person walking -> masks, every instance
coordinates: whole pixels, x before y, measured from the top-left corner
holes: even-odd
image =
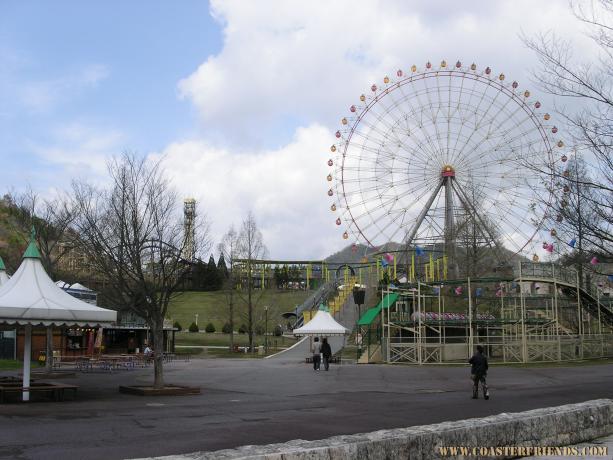
[[[323,362],[325,371],[329,371],[329,362],[332,355],[331,347],[330,346],[327,340],[327,338],[323,338],[321,348],[321,353],[323,357]]]
[[[321,344],[318,337],[315,337],[312,349],[313,355],[313,364],[314,370],[319,371],[320,369],[321,355]]]
[[[483,394],[485,400],[489,400],[489,393],[486,381],[486,377],[488,368],[488,362],[487,357],[483,354],[484,350],[482,346],[478,344],[475,354],[470,358],[469,362],[471,365],[471,378],[473,381],[473,399],[478,399],[479,382],[481,382]]]

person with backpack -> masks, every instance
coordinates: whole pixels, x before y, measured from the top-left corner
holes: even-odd
[[[329,362],[332,355],[331,347],[330,346],[327,340],[327,338],[323,338],[322,344],[321,347],[321,353],[323,357],[323,362],[325,371],[329,371]]]
[[[481,382],[483,394],[485,400],[489,400],[489,393],[486,381],[486,377],[488,368],[488,362],[487,358],[484,354],[483,346],[477,345],[475,354],[470,358],[469,362],[471,365],[471,378],[473,381],[473,399],[478,399],[479,382]]]

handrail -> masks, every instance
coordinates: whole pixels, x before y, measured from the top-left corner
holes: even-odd
[[[322,284],[315,292],[314,292],[300,305],[296,309],[297,319],[294,328],[302,327],[304,320],[302,312],[306,310],[310,310],[314,307],[324,302],[331,293],[335,291],[338,281],[335,279]]]

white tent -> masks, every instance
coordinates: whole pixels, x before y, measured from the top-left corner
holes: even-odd
[[[324,308],[320,307],[320,309],[312,319],[306,324],[300,328],[294,329],[293,333],[297,336],[326,336],[345,335],[349,333],[348,329],[347,329],[336,321],[328,311]]]
[[[32,237],[19,268],[9,280],[0,286],[0,323],[21,325],[25,327],[23,386],[29,388],[30,380],[31,336],[32,326],[41,325],[48,326],[49,332],[52,325],[81,326],[107,326],[116,321],[117,312],[95,306],[80,300],[68,294],[59,287],[49,278],[42,265],[37,247]],[[24,392],[23,401],[29,400],[29,392]]]
[[[0,258],[0,286],[1,286],[9,280],[9,278],[7,274],[6,275],[6,271],[4,263],[1,257]]]
[[[89,292],[93,292],[92,290],[83,285],[79,283],[70,284],[61,280],[58,280],[55,284],[59,287],[64,290],[81,291]]]

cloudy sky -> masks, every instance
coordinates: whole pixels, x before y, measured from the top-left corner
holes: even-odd
[[[399,68],[423,67],[426,61],[474,62],[481,67],[489,66],[528,87],[535,59],[518,38],[552,30],[572,43],[580,57],[590,56],[591,48],[565,0],[470,1],[245,1],[107,1],[103,2],[6,0],[0,3],[0,177],[3,190],[20,190],[29,185],[44,194],[67,188],[74,177],[104,182],[106,159],[125,150],[163,159],[168,174],[182,195],[195,197],[211,222],[214,240],[218,240],[232,222],[238,225],[249,209],[255,214],[273,259],[317,259],[341,249],[345,243],[330,211],[326,180],[328,152],[341,119],[362,92]]]

